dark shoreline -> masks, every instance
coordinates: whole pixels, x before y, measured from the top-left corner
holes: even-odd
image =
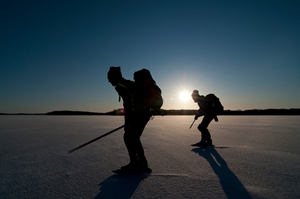
[[[300,109],[292,108],[290,109],[262,109],[240,110],[223,110],[225,111],[219,115],[300,115]],[[116,110],[110,112],[102,113],[97,112],[79,111],[74,111],[65,110],[61,111],[55,111],[44,113],[11,113],[13,114],[7,113],[0,113],[0,115],[89,115],[93,116],[106,115],[122,115]],[[195,115],[197,112],[197,110],[187,110],[183,109],[179,110],[166,110],[162,109],[159,113],[153,114],[156,115]]]

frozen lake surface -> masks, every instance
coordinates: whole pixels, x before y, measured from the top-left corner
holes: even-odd
[[[199,118],[190,130],[189,127],[193,120],[193,116],[157,116],[149,122],[143,134],[142,139],[146,156],[153,171],[150,175],[115,175],[110,171],[128,163],[128,156],[123,140],[123,133],[122,129],[68,155],[68,151],[109,131],[123,125],[123,117],[119,116],[0,116],[0,199],[23,198],[58,198],[62,199],[77,198],[177,198],[199,198],[220,199],[224,198],[235,199],[239,198],[248,199],[283,199],[300,198],[300,116],[219,116],[219,122],[213,121],[209,127],[215,147],[206,149],[194,148],[189,145],[201,140],[197,127],[202,118]]]

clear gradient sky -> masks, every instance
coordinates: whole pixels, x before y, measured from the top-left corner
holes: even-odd
[[[226,109],[236,110],[278,108],[300,108],[300,1],[296,0],[245,0],[241,1],[205,0],[104,0],[95,1],[83,0],[20,1],[0,1],[0,113],[44,113],[56,110],[70,110],[100,112],[106,112],[122,107],[122,102],[118,102],[118,95],[107,79],[107,71],[111,65],[121,66],[124,78],[132,80],[134,71],[144,68],[149,69],[157,83],[163,91],[164,109],[199,109],[191,99],[184,101],[179,98],[180,93],[185,90],[190,93],[196,88],[202,94],[215,93],[220,99]]]

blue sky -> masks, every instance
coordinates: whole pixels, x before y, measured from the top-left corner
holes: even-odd
[[[185,90],[190,93],[196,88],[202,94],[215,93],[220,99],[226,109],[236,110],[278,108],[300,108],[300,95],[299,91],[300,79],[300,1],[247,0],[243,1],[201,0],[145,0],[59,1],[12,1],[0,1],[0,113],[42,113],[58,110],[72,110],[106,112],[123,106],[114,89],[107,80],[107,71],[111,65],[121,66],[124,78],[132,80],[134,71],[144,68],[149,69],[157,83],[163,89],[164,109],[198,109],[197,105],[191,99],[184,101],[179,98],[180,92]]]

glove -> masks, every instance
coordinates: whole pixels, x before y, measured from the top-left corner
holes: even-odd
[[[199,116],[197,113],[194,118],[194,120],[197,120]]]

